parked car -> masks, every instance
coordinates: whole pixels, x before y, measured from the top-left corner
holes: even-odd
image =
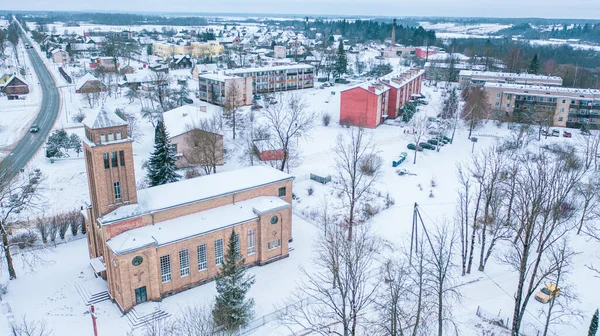
[[[190,98],[184,98],[183,101],[187,104],[193,104],[193,100]]]
[[[427,100],[421,99],[419,99],[415,102],[419,105],[428,105],[429,102]]]
[[[542,130],[541,133],[542,136],[550,136],[550,133],[546,130]]]
[[[30,130],[28,130],[32,133],[35,133],[39,132],[39,126],[37,124],[33,124],[30,128]]]
[[[413,143],[411,143],[407,145],[407,148],[410,150],[414,150],[423,151],[423,148],[419,146],[417,149],[417,146]]]
[[[542,303],[546,303],[550,301],[551,299],[560,295],[560,289],[554,284],[549,284],[544,287],[535,295],[535,299],[538,301]]]
[[[563,133],[563,137],[567,138],[571,138],[572,136],[573,135],[569,132],[565,131]]]
[[[425,149],[433,150],[437,149],[435,148],[437,147],[427,142],[422,142],[418,144],[420,145],[419,146]]]
[[[560,137],[560,131],[556,129],[553,129],[552,132],[552,136],[555,137]]]
[[[443,146],[445,144],[437,139],[430,139],[426,141],[428,142],[427,143],[431,144],[432,145],[437,145],[435,146],[439,145]]]

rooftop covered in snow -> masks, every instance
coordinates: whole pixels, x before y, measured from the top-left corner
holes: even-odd
[[[482,71],[462,70],[459,72],[459,76],[470,77],[480,77],[503,78],[508,78],[506,79],[514,78],[535,80],[539,80],[560,81],[562,84],[562,78],[557,76],[550,76],[531,74],[521,73],[523,74],[502,72]]]
[[[584,98],[593,98],[600,99],[600,90],[596,89],[590,89],[572,88],[553,86],[543,86],[535,85],[517,84],[495,83],[486,83],[483,87],[490,88],[502,88],[506,90],[526,90],[531,92],[529,93],[538,92],[544,92],[560,94],[568,94],[591,95]],[[518,94],[525,94],[522,92],[515,92]]]
[[[92,129],[97,129],[111,127],[119,126],[123,126],[127,125],[127,122],[121,118],[112,111],[108,110],[103,104],[99,109],[91,112],[82,122],[84,125]]]
[[[262,196],[256,198],[188,215],[127,231],[116,236],[107,241],[108,247],[117,255],[134,251],[141,248],[154,245],[158,247],[189,238],[239,224],[258,219],[260,214],[287,208],[291,205],[278,197],[272,196]]]
[[[232,171],[203,176],[139,190],[138,191],[138,204],[133,204],[121,207],[98,219],[101,224],[106,225],[128,218],[140,216],[148,213],[185,205],[217,197],[235,193],[286,180],[293,179],[293,176],[267,166],[253,166]]]
[[[278,71],[285,70],[298,70],[303,69],[307,70],[309,69],[313,69],[313,66],[306,64],[292,64],[288,65],[275,66],[265,67],[243,68],[231,70],[227,71],[228,74],[240,74],[256,72]]]
[[[193,128],[200,128],[202,120],[207,120],[214,115],[220,113],[218,106],[207,104],[198,106],[196,105],[189,104],[168,111],[163,113],[163,120],[170,137],[174,137],[185,133]],[[220,131],[218,134],[222,134]]]
[[[90,73],[86,73],[85,75],[80,78],[79,79],[76,84],[75,89],[77,90],[81,89],[83,85],[89,81],[99,81],[98,79],[91,74]]]

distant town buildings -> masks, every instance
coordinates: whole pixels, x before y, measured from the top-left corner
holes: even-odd
[[[210,73],[208,74],[202,74],[198,76],[199,88],[199,99],[203,101],[218,105],[222,105],[226,103],[235,101],[237,106],[244,106],[252,104],[253,96],[253,83],[252,78],[248,77],[229,76],[222,73]]]
[[[216,60],[219,57],[223,55],[224,50],[224,46],[217,41],[209,41],[207,42],[191,42],[184,44],[175,44],[158,42],[152,43],[152,50],[153,54],[164,58],[168,57],[172,57],[176,55],[188,55],[194,58],[211,58]]]

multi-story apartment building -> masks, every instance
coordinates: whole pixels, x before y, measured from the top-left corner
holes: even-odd
[[[247,265],[262,265],[287,257],[292,233],[292,176],[267,166],[255,166],[238,170],[199,177],[144,189],[137,190],[131,138],[127,135],[127,123],[111,111],[102,109],[84,120],[84,150],[90,197],[90,203],[84,212],[91,266],[96,273],[107,280],[108,294],[124,313],[136,305],[149,300],[156,300],[212,280],[222,264],[229,237],[235,232],[237,252],[244,257]]]
[[[210,41],[206,42],[191,42],[188,44],[177,44],[161,43],[157,42],[152,44],[152,50],[154,55],[162,57],[172,57],[176,55],[188,55],[195,58],[211,58],[215,59],[223,55],[224,50],[224,46],[217,41]]]
[[[366,83],[341,91],[340,110],[340,119],[339,123],[343,125],[351,125],[371,128],[375,128],[387,118],[389,94],[390,88],[379,81],[374,83]]]
[[[529,74],[523,74],[499,72],[485,71],[461,70],[459,73],[459,83],[461,88],[463,89],[470,85],[482,85],[486,83],[518,84],[527,85],[554,86],[561,86],[563,81],[561,77],[553,76],[548,76]]]
[[[588,124],[593,128],[600,128],[600,90],[592,89],[581,89],[550,86],[542,86],[495,83],[487,83],[483,86],[488,96],[488,102],[496,114],[525,119],[534,111],[546,111],[553,116],[553,126],[579,128],[584,123]]]
[[[209,74],[202,74],[198,76],[199,86],[199,99],[213,104],[222,105],[234,97],[229,96],[235,93],[238,106],[247,105],[251,105],[253,98],[253,82],[251,77],[245,77],[231,76],[220,73],[213,73]]]
[[[310,88],[314,87],[314,67],[306,64],[298,64],[294,65],[286,65],[269,67],[247,68],[243,68],[227,71],[227,75],[236,76],[247,78],[252,78],[253,86],[253,93],[266,93],[283,91]]]
[[[386,118],[394,119],[401,115],[401,110],[406,102],[413,99],[414,95],[419,95],[421,92],[422,83],[424,74],[424,70],[420,69],[412,69],[401,73],[395,73],[385,76],[380,79],[384,85],[390,88]]]

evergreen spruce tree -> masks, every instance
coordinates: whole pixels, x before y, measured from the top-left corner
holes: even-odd
[[[340,39],[337,54],[337,60],[335,66],[334,73],[334,77],[339,79],[342,75],[347,73],[347,63],[348,65],[346,52],[344,49],[343,41],[344,40]]]
[[[528,72],[531,74],[537,74],[539,73],[540,63],[538,58],[538,54],[536,53],[532,59],[528,69]]]
[[[235,231],[232,231],[228,244],[226,253],[220,271],[216,277],[216,285],[217,293],[215,305],[212,312],[214,321],[217,326],[225,331],[235,331],[240,327],[246,325],[254,315],[254,300],[251,298],[247,299],[246,296],[248,290],[255,282],[254,276],[246,276],[245,259],[241,257]]]
[[[588,336],[596,336],[598,328],[599,320],[599,311],[597,308],[593,316],[589,327]]]
[[[179,106],[183,106],[185,104],[185,100],[188,99],[189,99],[189,92],[188,88],[187,83],[183,83],[181,84],[180,85],[179,90],[177,94],[178,98],[178,104]]]
[[[181,176],[177,174],[175,162],[176,162],[175,153],[170,144],[165,126],[162,120],[159,120],[155,129],[155,140],[154,149],[148,162],[148,179],[151,186],[155,186],[178,181]]]

